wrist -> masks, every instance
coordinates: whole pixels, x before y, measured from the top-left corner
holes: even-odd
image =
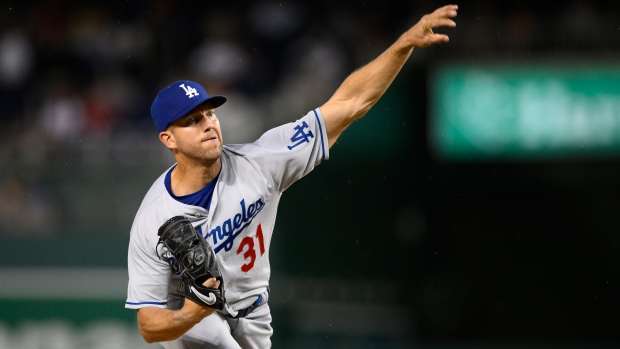
[[[402,55],[408,57],[416,46],[408,33],[403,33],[398,40],[397,39],[391,47],[390,47],[396,55]]]
[[[185,298],[185,305],[179,311],[179,315],[183,318],[182,321],[189,323],[196,324],[209,315],[213,313],[215,309],[204,307],[196,303],[190,299]]]

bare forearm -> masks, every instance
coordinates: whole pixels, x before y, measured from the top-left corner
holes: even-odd
[[[407,61],[415,47],[426,47],[432,44],[445,42],[449,41],[447,35],[434,33],[432,28],[436,26],[456,26],[450,18],[456,16],[456,5],[447,5],[430,14],[423,16],[419,22],[401,35],[390,47],[374,60],[348,77],[332,97],[336,100],[354,100],[357,107],[353,112],[352,118],[356,119],[364,115],[378,100],[386,91]]]
[[[340,101],[347,104],[353,109],[349,111],[351,119],[356,119],[364,115],[379,99],[386,91],[398,74],[412,53],[414,46],[408,43],[402,35],[397,41],[379,56],[369,63],[353,73],[345,80],[331,98],[332,102],[337,103]]]
[[[341,133],[355,120],[363,116],[381,97],[385,93],[408,59],[415,47],[426,47],[433,44],[444,43],[449,41],[448,35],[434,33],[432,28],[444,26],[453,27],[457,24],[451,19],[456,16],[458,7],[454,5],[446,5],[429,14],[423,16],[420,21],[399,37],[390,47],[374,60],[350,75],[341,85],[330,99],[320,107],[326,125],[329,147],[333,145]]]
[[[203,308],[201,309],[196,308],[190,309],[187,306],[179,310],[171,310],[152,307],[138,309],[138,326],[141,333],[145,340],[150,343],[168,341],[176,339],[185,333],[205,317],[212,313],[215,310]]]

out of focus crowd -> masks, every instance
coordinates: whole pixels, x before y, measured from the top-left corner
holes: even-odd
[[[177,79],[190,79],[203,83],[209,93],[226,95],[230,101],[218,110],[226,143],[254,141],[267,128],[296,118],[325,101],[349,73],[381,52],[403,31],[428,12],[445,3],[437,1],[400,2],[380,1],[294,1],[188,2],[168,0],[140,1],[28,1],[4,2],[0,8],[0,128],[4,131],[0,141],[0,225],[27,226],[57,216],[44,191],[38,190],[37,176],[31,171],[49,173],[65,166],[129,166],[169,162],[164,149],[159,144],[150,117],[150,103],[159,89]],[[556,8],[550,3],[530,1],[502,2],[480,0],[461,3],[456,29],[443,30],[452,37],[449,45],[429,48],[415,54],[405,69],[425,69],[443,59],[543,59],[555,55],[585,59],[591,56],[613,55],[620,46],[619,6],[613,1],[571,0]],[[13,220],[25,211],[29,212],[18,225]]]
[[[107,2],[70,2],[41,0],[3,4],[0,13],[0,124],[5,131],[0,147],[3,161],[36,163],[44,161],[55,152],[71,152],[70,147],[102,138],[110,145],[110,137],[134,129],[153,135],[154,131],[150,124],[150,102],[161,87],[178,78],[194,79],[204,83],[209,91],[229,96],[230,102],[222,111],[227,142],[251,141],[267,127],[293,118],[324,101],[351,70],[368,61],[392,42],[399,33],[425,13],[442,4],[438,1],[410,4],[375,1],[343,3],[324,1],[303,2],[262,0],[232,4],[208,2],[183,3],[170,0]],[[435,58],[501,55],[515,59],[540,54],[613,53],[620,43],[619,26],[614,21],[620,7],[611,2],[570,1],[559,8],[531,1],[499,4],[490,0],[462,3],[458,21],[458,30],[450,30],[452,43],[433,56],[433,51],[416,54],[413,59],[424,65],[432,64]]]

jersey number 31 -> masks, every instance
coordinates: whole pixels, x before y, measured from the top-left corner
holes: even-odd
[[[246,237],[242,239],[240,244],[236,252],[238,254],[244,253],[243,254],[244,259],[249,261],[241,266],[241,271],[246,272],[250,271],[253,267],[257,256],[255,246],[254,238],[250,236],[246,236]],[[259,224],[256,231],[256,238],[259,244],[259,252],[261,256],[265,253],[264,238],[262,230],[261,224]]]

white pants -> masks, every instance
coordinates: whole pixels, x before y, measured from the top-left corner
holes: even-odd
[[[263,304],[250,313],[245,318],[233,319],[222,315],[216,312],[205,318],[177,340],[159,343],[166,349],[266,349],[271,348],[271,336],[273,332],[271,325],[272,318],[268,304]]]

